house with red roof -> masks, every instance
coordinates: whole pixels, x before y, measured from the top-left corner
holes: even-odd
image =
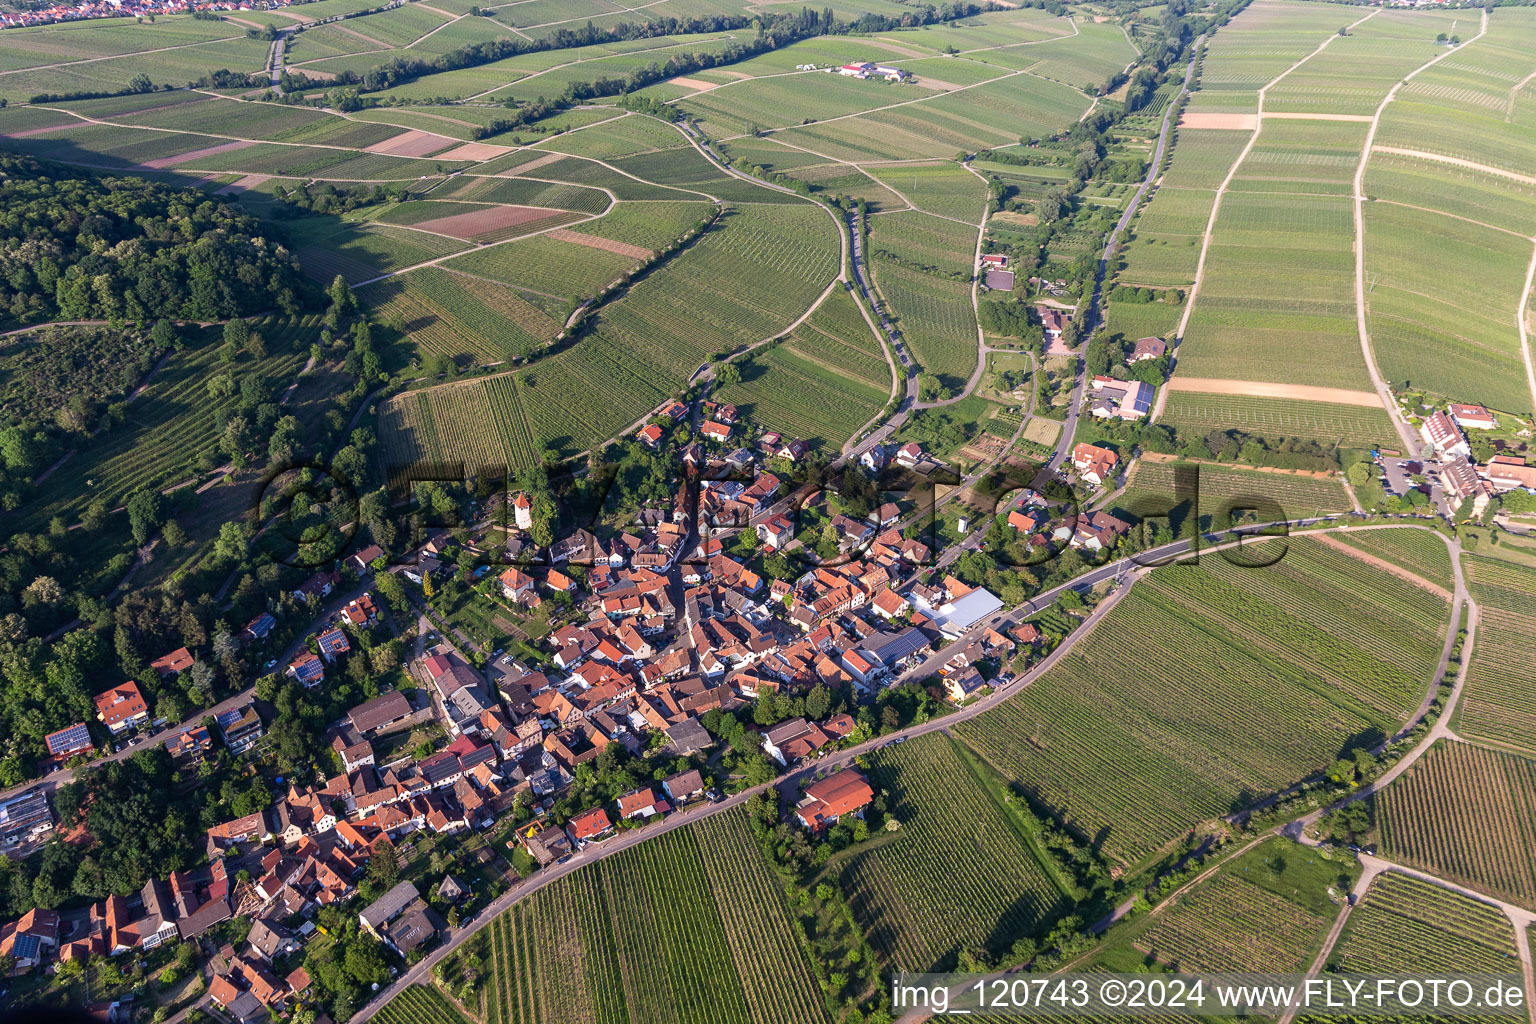
[[[575,816],[567,823],[566,830],[573,844],[579,848],[589,843],[601,841],[612,833],[613,827],[604,808],[595,808]]]
[[[844,816],[860,814],[874,799],[873,791],[865,777],[856,770],[844,769],[806,787],[796,807],[796,815],[809,830],[818,831],[831,826]]]
[[[94,699],[98,718],[115,734],[130,728],[137,728],[147,724],[149,720],[147,705],[135,681],[128,681],[97,695]]]

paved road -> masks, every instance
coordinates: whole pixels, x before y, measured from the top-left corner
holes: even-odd
[[[244,706],[254,696],[254,684],[208,708],[195,711],[182,722],[159,729],[120,751],[97,758],[87,763],[86,768],[124,759],[141,750],[148,749],[173,737],[186,729],[199,725],[206,717]],[[51,800],[57,788],[72,781],[75,775],[74,769],[62,768],[52,774],[0,793],[0,801],[35,787],[45,791]],[[369,589],[365,583],[330,598],[324,607],[317,623],[327,621],[350,601]],[[284,666],[299,653],[310,630],[306,629],[275,658],[278,668]],[[14,857],[31,851],[9,851]],[[264,675],[266,670],[255,670]]]
[[[678,812],[658,824],[627,832],[579,852],[563,863],[534,873],[480,911],[473,921],[444,933],[444,941],[429,955],[378,992],[375,998],[352,1019],[360,1024],[369,1020],[392,998],[410,984],[427,981],[431,968],[497,916],[515,903],[582,866],[610,856],[653,837],[737,807],[753,795],[774,787],[789,792],[811,775],[833,770],[879,748],[951,727],[986,712],[1042,677],[1098,625],[1130,588],[1126,584],[1100,602],[1073,633],[1037,664],[970,706],[908,728],[823,756],[788,774],[715,803],[702,803]],[[1150,571],[1149,563],[1171,561],[1189,552],[1196,540],[1186,539],[1163,545],[1131,558],[1120,559],[1044,592],[1018,607],[977,624],[959,639],[960,646],[990,626],[1021,620],[1050,604],[1062,591],[1087,589],[1105,580],[1124,574],[1128,584]],[[896,682],[933,675],[953,651],[935,653],[898,678]],[[1202,551],[1206,545],[1227,546],[1237,543],[1226,535],[1207,535],[1198,541]],[[1338,519],[1332,515],[1290,523],[1293,528]]]

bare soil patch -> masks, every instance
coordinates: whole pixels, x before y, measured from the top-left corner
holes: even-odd
[[[455,141],[446,137],[415,129],[410,129],[390,138],[366,147],[364,152],[405,157],[423,157],[449,146],[454,145]]]
[[[639,260],[649,259],[653,254],[651,250],[624,242],[582,233],[566,229],[561,229],[549,232],[549,236],[564,241],[627,256]]]
[[[508,173],[518,175],[547,166],[565,158],[566,154],[555,152],[551,152],[511,169]]]
[[[1195,129],[1255,130],[1258,126],[1259,120],[1257,114],[1187,111],[1181,117],[1180,126]]]
[[[1381,399],[1374,393],[1337,388],[1265,382],[1186,377],[1181,377],[1176,374],[1166,386],[1171,390],[1312,401],[1366,407],[1381,407]]]
[[[215,195],[236,195],[253,188],[268,180],[272,176],[265,174],[250,174],[242,177],[220,189]]]
[[[683,76],[670,79],[669,83],[702,92],[711,90],[718,87],[720,83],[714,83],[705,81],[698,79]]]
[[[490,159],[513,151],[512,147],[503,146],[485,143],[472,142],[462,144],[447,152],[436,154],[439,159],[459,161],[481,161]]]
[[[417,223],[416,228],[467,240],[476,240],[480,237],[505,230],[509,228],[525,226],[560,215],[555,211],[534,207],[504,205],[500,206],[489,206],[479,210],[447,216]]]
[[[3,137],[18,139],[31,137],[61,130],[73,124],[82,122],[65,122],[67,123],[36,128],[11,131],[3,133]]]

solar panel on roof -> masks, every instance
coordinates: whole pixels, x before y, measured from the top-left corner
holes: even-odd
[[[49,735],[46,740],[49,751],[54,754],[74,751],[90,746],[91,742],[88,729],[85,723],[79,723]]]

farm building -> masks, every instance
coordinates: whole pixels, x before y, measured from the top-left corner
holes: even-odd
[[[1420,433],[1441,458],[1470,455],[1470,446],[1464,434],[1450,416],[1443,412],[1436,412],[1425,420]]]
[[[1536,490],[1536,466],[1527,465],[1522,458],[1500,455],[1493,457],[1486,466],[1481,468],[1481,474],[1496,491],[1505,491],[1521,488],[1529,490]]]
[[[1104,375],[1096,375],[1092,381],[1093,398],[1090,407],[1091,415],[1100,418],[1118,417],[1127,420],[1141,419],[1150,409],[1153,391],[1150,385],[1140,381],[1120,381]]]
[[[1476,405],[1453,404],[1450,407],[1450,415],[1457,425],[1464,429],[1494,430],[1498,424],[1497,418],[1485,407]]]

